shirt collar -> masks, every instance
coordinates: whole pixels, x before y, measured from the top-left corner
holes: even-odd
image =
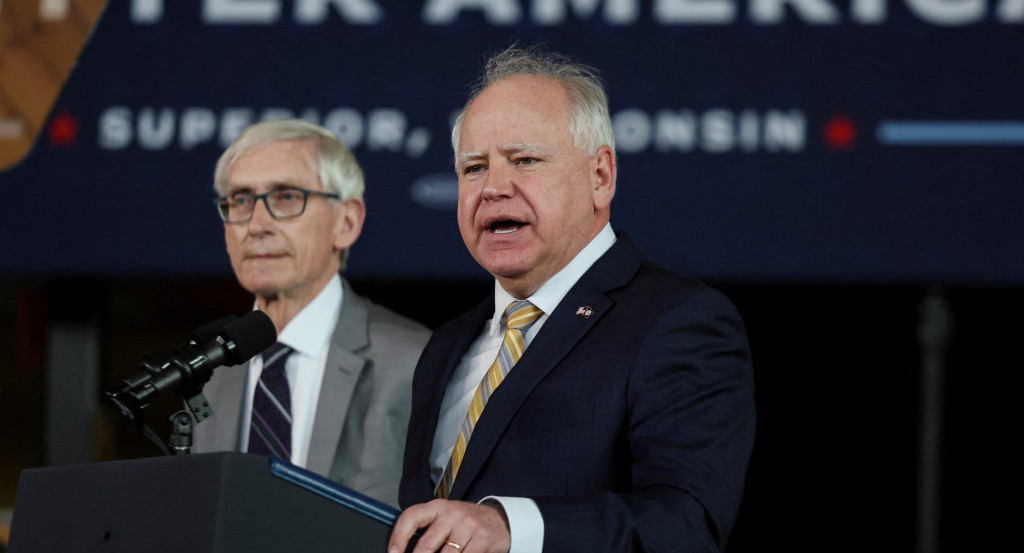
[[[343,289],[340,276],[336,274],[318,295],[297,314],[285,327],[278,336],[278,341],[286,344],[294,350],[304,355],[315,357],[319,355],[328,343],[335,327],[340,311],[343,298]]]
[[[589,268],[614,245],[616,238],[609,221],[603,228],[569,263],[547,281],[532,295],[527,299],[546,314],[550,314],[557,306],[568,292]],[[501,287],[496,279],[494,286],[495,310],[490,325],[491,334],[501,331],[501,320],[505,310],[511,302],[518,301],[515,297]]]

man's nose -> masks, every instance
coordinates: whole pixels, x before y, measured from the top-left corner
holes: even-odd
[[[248,223],[250,230],[262,230],[273,224],[274,219],[269,210],[266,196],[254,202],[252,215]]]
[[[517,174],[512,169],[507,167],[502,164],[498,164],[498,167],[490,167],[483,188],[483,195],[485,199],[492,200],[502,198],[511,197],[515,195]]]

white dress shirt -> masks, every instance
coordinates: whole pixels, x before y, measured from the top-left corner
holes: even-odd
[[[306,468],[314,420],[319,398],[331,338],[339,316],[343,299],[343,289],[339,275],[335,275],[323,290],[288,323],[278,336],[278,341],[287,345],[294,350],[288,359],[285,368],[291,396],[292,424],[292,445],[291,464]],[[242,414],[241,451],[247,451],[253,397],[262,369],[262,356],[257,355],[250,362],[247,379],[247,389]]]
[[[506,308],[517,299],[501,287],[496,279],[494,287],[495,295],[494,313],[464,355],[448,385],[442,404],[431,453],[432,478],[436,488],[446,468],[462,425],[476,389],[496,357],[501,346],[505,330],[502,319]],[[558,304],[582,276],[616,241],[615,235],[609,222],[596,237],[562,269],[527,299],[545,313],[529,329],[524,338],[527,348]],[[509,522],[511,537],[510,553],[538,553],[542,550],[544,526],[542,517],[535,503],[528,498],[490,497],[484,499],[498,501],[504,509]]]

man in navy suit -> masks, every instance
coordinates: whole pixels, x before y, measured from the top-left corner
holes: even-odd
[[[616,158],[606,96],[596,71],[556,54],[511,48],[490,59],[481,80],[455,122],[452,137],[459,183],[458,223],[469,252],[495,279],[494,293],[483,304],[437,330],[418,362],[413,385],[413,414],[408,433],[399,501],[405,509],[394,527],[389,552],[401,553],[416,530],[421,530],[415,553],[475,553],[657,551],[722,551],[739,509],[755,428],[753,379],[744,327],[732,304],[717,291],[647,261],[624,234],[615,234],[610,225],[610,206],[616,187]],[[517,300],[527,300],[543,314],[507,346],[505,307]],[[487,393],[476,391],[499,351],[515,365]],[[481,412],[475,396],[489,394]]]

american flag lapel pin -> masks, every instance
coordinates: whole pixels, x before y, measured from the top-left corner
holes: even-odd
[[[575,314],[579,316],[583,316],[585,319],[589,319],[593,312],[593,308],[590,306],[580,306]]]

